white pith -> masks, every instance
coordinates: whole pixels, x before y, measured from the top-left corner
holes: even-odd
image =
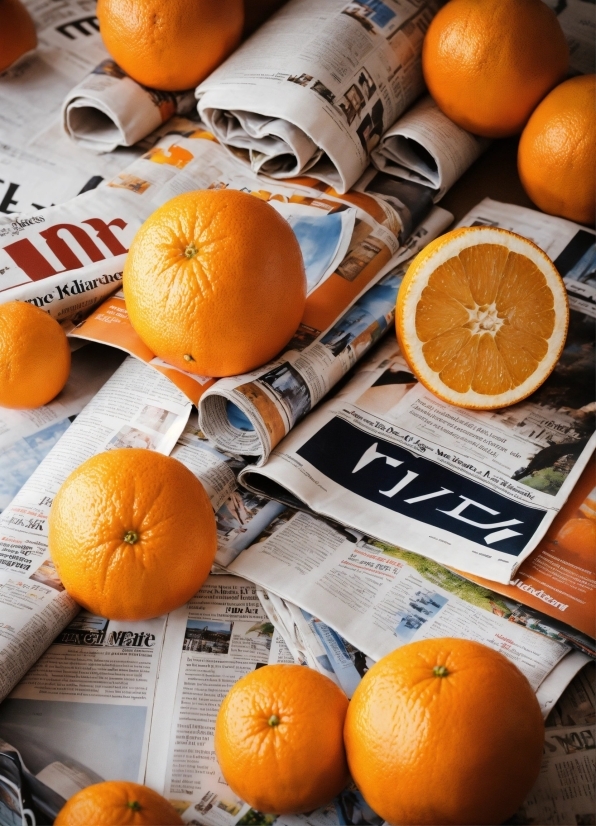
[[[403,331],[403,347],[419,378],[438,395],[456,405],[482,409],[492,409],[510,405],[528,396],[547,378],[558,358],[565,342],[568,323],[568,304],[564,284],[552,262],[538,247],[528,240],[507,231],[489,227],[478,227],[447,240],[432,252],[428,258],[414,265],[412,280],[408,271],[405,296],[399,295],[399,313]],[[533,262],[543,274],[553,294],[555,317],[554,329],[549,339],[547,352],[536,371],[518,386],[503,393],[494,395],[485,395],[472,390],[462,393],[453,390],[442,381],[439,374],[428,366],[422,348],[424,343],[418,338],[415,323],[416,308],[430,277],[437,268],[466,249],[479,244],[490,244],[503,246],[508,250],[525,256]],[[502,324],[494,304],[478,306],[469,312],[470,320],[466,326],[472,333],[485,331],[495,335]]]

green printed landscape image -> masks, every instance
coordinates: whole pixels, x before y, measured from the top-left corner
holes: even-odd
[[[368,544],[378,548],[385,554],[404,562],[413,568],[425,579],[473,605],[494,614],[508,618],[512,612],[503,599],[495,593],[479,585],[469,581],[433,561],[412,552],[405,551],[395,546],[376,540],[368,540]]]

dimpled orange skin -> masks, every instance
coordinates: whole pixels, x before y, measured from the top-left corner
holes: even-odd
[[[305,307],[306,279],[301,250],[291,227],[270,205],[255,197],[235,190],[203,190],[180,195],[163,205],[147,219],[134,238],[124,267],[123,286],[129,318],[138,335],[155,354],[175,367],[198,375],[219,377],[240,374],[263,364],[275,356],[289,341],[299,325]]]
[[[35,408],[48,403],[62,390],[67,381],[70,372],[71,356],[68,340],[60,324],[45,312],[31,304],[16,301],[0,305],[0,407],[17,408]]]
[[[54,826],[181,826],[184,822],[170,803],[160,795],[146,786],[126,781],[107,781],[86,787],[71,797],[60,811],[54,822]]]
[[[532,115],[521,136],[518,153],[518,169],[521,181],[529,197],[542,211],[594,226],[596,207],[596,74],[572,78],[559,85],[541,102]]]
[[[50,509],[48,539],[51,558],[68,593],[85,608],[95,614],[114,620],[139,620],[162,615],[180,606],[195,594],[208,576],[217,546],[215,518],[209,499],[201,483],[186,467],[176,460],[149,450],[120,448],[91,457],[69,475],[59,490]]]
[[[240,41],[244,17],[243,0],[123,0],[98,0],[97,9],[101,35],[107,50],[122,69],[136,81],[151,88],[168,91],[177,91],[195,87],[231,53]]]
[[[499,824],[514,813],[532,787],[540,770],[544,736],[544,727],[539,704],[525,676],[505,656],[473,641],[444,638],[411,643],[384,657],[368,671],[351,699],[343,735],[352,777],[370,806],[391,824]],[[442,667],[447,676],[435,676],[433,671]]]
[[[37,44],[37,37],[34,23],[26,7],[18,0],[0,0],[0,72],[4,71],[25,53],[34,49]]]
[[[540,0],[450,0],[437,14],[431,23],[424,40],[422,59],[424,77],[432,97],[445,114],[464,129],[479,135],[496,138],[519,133],[541,99],[564,77],[568,67],[568,46],[556,15]]]
[[[343,789],[349,780],[342,735],[348,701],[346,695],[327,677],[301,665],[267,665],[251,672],[236,683],[223,701],[217,717],[215,731],[215,749],[222,773],[233,792],[257,810],[265,813],[288,814],[310,811],[328,803]]]

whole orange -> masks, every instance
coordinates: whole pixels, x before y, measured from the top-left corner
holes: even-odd
[[[149,450],[121,448],[99,454],[87,460],[67,477],[56,495],[50,511],[48,539],[50,554],[67,592],[84,607],[93,613],[110,619],[137,620],[158,616],[179,607],[197,592],[209,573],[216,552],[216,524],[209,499],[201,483],[186,467],[176,460]]]
[[[251,672],[236,683],[224,699],[217,717],[215,731],[215,749],[222,773],[233,792],[257,810],[265,813],[288,814],[310,811],[327,803],[344,788],[349,778],[342,735],[348,702],[346,695],[328,678],[308,668],[296,665],[268,665]]]
[[[593,225],[596,218],[596,75],[587,75],[570,79],[556,87],[539,105],[530,118],[521,136],[518,153],[518,168],[521,181],[528,195],[542,211],[576,221]]]
[[[568,45],[555,13],[540,0],[450,0],[437,14],[431,22],[424,41],[422,59],[424,77],[432,96],[443,112],[457,124],[475,134],[495,138],[519,133],[536,106],[552,87],[564,77],[568,66]]]
[[[576,554],[587,561],[593,558],[596,548],[596,520],[590,518],[576,517],[568,520],[558,532],[555,537],[555,541],[567,550]]]
[[[20,57],[27,52],[35,48],[37,44],[37,37],[34,23],[26,7],[18,0],[0,0],[0,73],[8,68]]]
[[[127,781],[107,781],[86,787],[71,797],[60,811],[54,822],[55,826],[121,826],[178,826],[185,823],[170,803],[160,795],[146,786]]]
[[[509,659],[483,645],[463,639],[444,638],[421,641],[404,646],[384,657],[367,672],[352,698],[346,719],[344,735],[349,767],[354,780],[370,807],[391,824],[499,824],[512,815],[523,801],[539,774],[545,731],[539,704],[526,678]]]
[[[60,324],[46,313],[32,304],[13,301],[0,306],[0,406],[11,408],[36,408],[49,402],[64,388],[70,372],[71,356],[67,338]]]
[[[203,376],[223,376],[239,374],[261,365],[275,356],[290,339],[298,326],[305,306],[306,280],[300,246],[290,226],[269,204],[253,196],[234,190],[205,190],[182,194],[167,202],[148,218],[134,237],[124,268],[123,285],[127,309],[132,325],[145,344],[158,356],[175,367]]]
[[[101,36],[108,51],[121,68],[137,82],[155,89],[174,91],[187,89],[196,86],[224,60],[239,43],[242,31],[244,15],[242,0],[141,0],[98,0],[97,9]]]

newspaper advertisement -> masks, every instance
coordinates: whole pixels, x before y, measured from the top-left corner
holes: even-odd
[[[463,219],[466,224],[491,224],[514,228],[544,247],[565,279],[571,308],[568,338],[558,365],[544,384],[524,402],[498,411],[467,411],[443,403],[415,381],[394,340],[389,341],[338,395],[293,431],[262,468],[246,468],[240,480],[255,492],[306,504],[311,510],[387,542],[394,542],[443,564],[507,585],[521,564],[535,548],[571,492],[594,448],[594,317],[596,241],[594,233],[572,223],[521,208],[484,201]]]
[[[111,59],[106,57],[76,86],[67,94],[62,106],[63,125],[68,136],[76,143],[88,150],[101,153],[112,152],[119,146],[132,146],[155,130],[175,114],[186,115],[196,106],[193,91],[179,92],[168,92],[147,88],[134,81]]]
[[[422,39],[442,0],[421,3],[416,0],[355,0],[328,0],[323,5],[315,0],[290,0],[196,89],[200,116],[220,141],[243,156],[255,171],[282,178],[308,173],[334,186],[340,192],[346,192],[365,171],[371,151],[377,146],[383,133],[424,90],[421,63]]]
[[[117,370],[62,436],[0,516],[0,603],[2,607],[2,622],[0,626],[0,698],[5,696],[61,630],[78,613],[79,607],[66,593],[49,556],[47,541],[47,521],[53,498],[66,477],[84,461],[102,450],[124,447],[143,447],[167,454],[171,453],[188,420],[192,405],[167,379],[130,357]]]
[[[71,421],[86,405],[120,364],[123,356],[115,351],[111,352],[99,347],[90,345],[79,349],[72,354],[71,368],[67,384],[58,396],[48,404],[32,410],[19,410],[4,408],[0,410],[0,512],[6,507],[50,450],[70,425]]]
[[[102,180],[113,176],[130,162],[131,153],[140,154],[139,150],[123,150],[97,158],[76,147],[64,134],[60,116],[60,108],[65,95],[99,63],[108,56],[102,42],[95,13],[96,0],[25,0],[25,4],[36,26],[38,45],[0,75],[0,213],[12,214],[33,213],[45,207],[68,200],[81,192],[94,188]]]
[[[393,176],[422,184],[430,188],[435,201],[439,200],[445,193],[485,150],[490,144],[490,140],[473,135],[457,125],[444,114],[428,94],[415,105],[384,133],[377,148],[372,152],[371,161],[381,171]]]
[[[566,502],[536,549],[522,564],[510,585],[503,585],[477,577],[471,577],[475,582],[495,590],[509,598],[519,600],[530,607],[546,614],[566,636],[578,646],[589,645],[594,653],[593,639],[596,629],[596,559],[594,553],[594,530],[589,520],[593,520],[596,510],[596,471],[593,462],[587,465]]]

